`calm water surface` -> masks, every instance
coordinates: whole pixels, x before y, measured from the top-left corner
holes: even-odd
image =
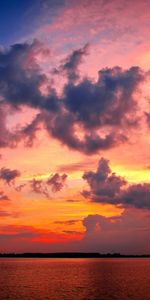
[[[50,259],[4,258],[0,258],[0,300],[59,300],[63,299],[72,300],[122,300],[150,300],[150,259],[68,259]]]

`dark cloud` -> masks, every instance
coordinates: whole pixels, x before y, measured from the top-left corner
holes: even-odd
[[[41,49],[41,45],[38,41],[34,41],[34,42],[30,44],[26,43],[22,44],[15,44],[9,49],[5,51],[0,50],[0,80],[1,96],[11,104],[16,107],[21,104],[25,104],[30,106],[37,107],[41,100],[41,96],[39,91],[39,87],[41,83],[45,80],[45,76],[40,73],[40,70],[35,58],[36,54]]]
[[[98,79],[95,83],[88,79],[83,79],[78,85],[70,84],[66,85],[65,90],[65,103],[67,108],[76,116],[76,120],[80,122],[87,128],[96,128],[100,126],[108,125],[112,126],[123,125],[131,125],[136,122],[133,113],[133,109],[136,109],[136,103],[133,97],[133,94],[136,90],[139,84],[144,78],[140,68],[136,67],[132,67],[127,70],[123,70],[119,67],[115,67],[113,68],[108,68],[100,70]]]
[[[61,99],[56,99],[55,103],[60,103],[55,114],[47,113],[43,115],[45,126],[51,136],[57,139],[70,148],[88,154],[96,153],[101,149],[108,149],[113,147],[128,140],[127,128],[138,126],[138,117],[136,116],[137,104],[134,98],[134,94],[140,83],[144,80],[144,75],[138,67],[133,67],[125,71],[118,67],[110,69],[105,69],[100,71],[98,80],[95,82],[87,78],[83,79],[77,84],[70,81],[65,85]]]
[[[0,136],[0,148],[3,148],[8,147],[13,148],[16,144],[16,135],[14,132],[14,134],[7,128],[6,121],[7,113],[5,112],[9,109],[8,108],[5,104],[1,102],[0,105],[0,131],[1,129]]]
[[[53,192],[58,192],[63,188],[67,178],[67,175],[65,174],[61,175],[57,173],[56,173],[50,177],[47,181],[47,185],[50,186]]]
[[[90,186],[90,190],[88,191],[84,190],[82,194],[86,197],[90,197],[94,201],[108,203],[118,203],[118,195],[120,195],[121,189],[126,183],[125,179],[121,177],[116,175],[116,174],[111,172],[111,170],[109,166],[109,161],[103,158],[101,158],[98,165],[96,172],[91,171],[87,172],[84,173],[83,178],[83,179],[87,181],[88,185]]]
[[[125,142],[128,138],[126,130],[129,127],[135,127],[138,123],[138,119],[136,116],[137,104],[133,96],[139,85],[139,83],[143,81],[144,75],[138,67],[133,67],[128,70],[123,70],[119,67],[115,67],[111,69],[109,68],[99,71],[99,79],[95,82],[86,78],[82,80],[77,84],[72,83],[70,81],[65,85],[61,102],[65,109],[61,109],[56,115],[51,118],[48,116],[45,117],[45,122],[48,132],[54,137],[60,140],[64,144],[68,145],[68,147],[89,154],[94,153],[101,149],[108,149],[115,146],[119,143]],[[76,129],[77,125],[80,129],[80,132]],[[78,135],[82,132],[82,138]]]
[[[3,180],[8,184],[14,183],[14,180],[21,175],[20,171],[16,170],[12,170],[8,168],[1,168],[0,171],[0,179]]]
[[[52,136],[62,142],[62,144],[66,145],[69,147],[68,148],[82,152],[86,154],[93,154],[99,151],[100,149],[103,150],[111,148],[117,145],[126,141],[127,141],[127,137],[125,135],[112,131],[104,136],[101,136],[98,134],[93,130],[84,130],[82,127],[82,123],[81,126],[80,131],[76,132],[76,128],[75,130],[76,125],[79,125],[72,113],[68,112],[66,113],[58,114],[55,117],[50,119],[50,116],[45,116],[44,120],[46,128],[51,136]],[[79,138],[78,134],[83,134],[83,138]]]
[[[146,121],[149,128],[150,128],[150,113],[146,112],[145,113]]]
[[[62,63],[59,68],[54,70],[55,73],[58,74],[64,72],[65,72],[69,81],[74,82],[78,79],[79,79],[79,73],[78,68],[82,61],[84,56],[88,54],[88,50],[89,46],[87,43],[84,47],[77,50],[74,50]]]
[[[128,187],[128,189],[123,192],[122,195],[123,203],[127,204],[128,205],[133,205],[138,208],[141,208],[150,209],[150,184],[148,183],[144,183],[142,184],[134,184]]]
[[[59,173],[55,173],[55,174],[50,176],[46,181],[42,179],[33,179],[29,182],[32,192],[34,192],[38,194],[42,194],[46,196],[48,198],[50,198],[50,190],[55,193],[55,192],[59,192],[64,186],[67,178],[67,175],[66,174],[60,175]]]
[[[15,189],[17,192],[21,192],[21,190],[26,186],[25,182],[24,184],[22,184],[18,186],[15,187]]]
[[[33,144],[35,139],[36,139],[36,134],[38,130],[39,132],[40,128],[41,118],[41,114],[37,114],[35,118],[32,121],[32,122],[23,127],[18,134],[18,139],[21,140],[23,139],[25,141],[25,145],[29,147],[32,147]]]
[[[124,206],[134,206],[138,208],[150,209],[150,183],[136,184],[130,184],[123,178],[119,176],[112,172],[109,166],[109,161],[103,158],[101,158],[96,172],[90,171],[83,174],[83,179],[86,180],[90,188],[89,190],[83,190],[82,195],[86,198],[88,198],[96,202],[114,204],[120,204]]]
[[[64,60],[63,64],[60,68],[65,72],[67,81],[64,86],[61,96],[58,96],[57,91],[53,88],[49,86],[49,80],[39,66],[36,57],[40,53],[44,51],[44,46],[36,40],[31,43],[17,44],[13,45],[9,50],[0,50],[0,95],[3,102],[8,103],[14,108],[19,109],[23,105],[35,108],[40,112],[26,127],[19,129],[16,138],[16,142],[21,139],[25,139],[27,145],[32,145],[34,139],[39,128],[39,124],[43,123],[45,129],[48,131],[49,135],[59,140],[62,144],[66,145],[70,148],[88,154],[92,154],[102,150],[108,149],[113,147],[128,140],[127,128],[132,127],[137,127],[139,121],[136,113],[137,109],[137,103],[134,98],[134,94],[143,80],[145,75],[139,67],[132,67],[124,71],[120,67],[108,68],[100,70],[96,82],[88,78],[80,78],[78,68],[83,58],[87,53],[88,45],[82,48],[74,51]],[[1,146],[10,146],[9,137],[9,133],[4,126],[4,122],[2,122],[4,128],[2,137]],[[41,92],[40,87],[44,84],[48,85],[49,94],[44,96]]]
[[[36,193],[38,194],[42,194],[46,196],[48,198],[50,197],[49,194],[48,190],[43,180],[34,179],[30,181],[31,190]]]

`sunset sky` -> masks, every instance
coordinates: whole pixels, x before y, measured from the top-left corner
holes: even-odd
[[[116,252],[131,254],[150,254],[150,86],[150,0],[22,0],[0,0],[0,252],[53,252],[57,251]]]

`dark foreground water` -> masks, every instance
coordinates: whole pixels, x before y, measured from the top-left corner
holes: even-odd
[[[13,300],[59,300],[63,299],[72,300],[111,300],[109,299],[118,300],[150,300],[150,259],[78,259],[37,259],[15,258],[0,258],[0,300],[8,299]]]

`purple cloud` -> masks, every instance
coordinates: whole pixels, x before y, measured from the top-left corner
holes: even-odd
[[[44,195],[48,198],[50,197],[49,194],[48,190],[44,182],[43,181],[43,180],[34,179],[30,181],[30,184],[32,192],[39,194],[43,194]]]
[[[112,172],[109,166],[109,161],[103,158],[101,158],[99,162],[97,170],[94,173],[93,171],[85,172],[83,175],[83,179],[87,181],[90,189],[88,190],[82,190],[82,194],[85,198],[89,198],[93,201],[101,203],[120,204],[125,207],[130,205],[135,207],[140,208],[150,209],[150,183],[134,184],[130,184],[123,178],[119,176]]]
[[[136,113],[138,107],[134,95],[138,88],[140,83],[144,80],[146,75],[139,67],[132,67],[126,70],[119,67],[101,69],[98,73],[98,79],[95,81],[89,78],[81,78],[76,82],[75,78],[79,78],[78,68],[83,58],[87,53],[87,45],[80,49],[73,51],[66,59],[61,67],[66,73],[66,82],[63,89],[62,95],[59,97],[57,92],[53,87],[49,87],[49,95],[43,95],[40,90],[40,86],[48,81],[46,74],[42,71],[36,60],[36,53],[43,51],[43,46],[37,40],[32,43],[16,44],[9,49],[0,51],[0,82],[1,90],[0,95],[3,99],[3,103],[7,103],[14,109],[19,108],[24,105],[38,109],[38,114],[32,122],[25,127],[19,129],[16,135],[16,143],[21,139],[25,139],[27,144],[32,146],[33,141],[39,128],[39,124],[43,123],[45,129],[48,131],[49,135],[57,139],[62,143],[72,149],[89,154],[95,153],[102,149],[105,150],[113,147],[128,140],[127,128],[136,128],[138,124],[139,119]],[[1,146],[10,146],[9,139],[5,140],[8,135],[4,128],[4,133],[2,141],[0,141]],[[82,138],[80,137],[78,127],[82,133]]]
[[[67,178],[67,175],[65,174],[61,175],[58,173],[56,173],[50,177],[47,181],[47,185],[50,186],[53,192],[58,192],[63,188]]]
[[[14,183],[14,180],[21,175],[20,171],[16,170],[12,170],[8,168],[1,168],[0,171],[0,179],[5,181],[6,183],[10,185],[12,183]]]

